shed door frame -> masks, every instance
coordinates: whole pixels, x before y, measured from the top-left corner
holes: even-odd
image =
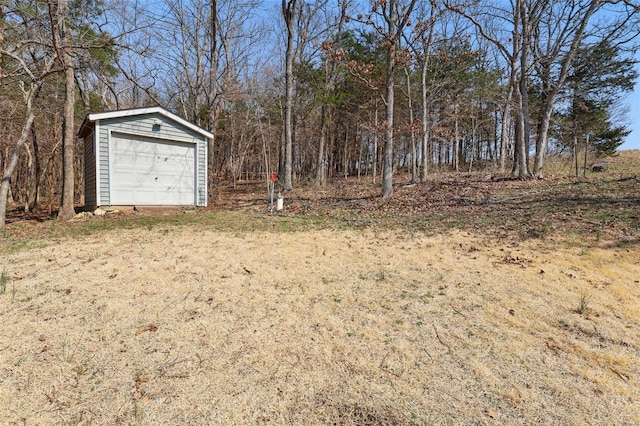
[[[194,206],[198,204],[198,189],[199,191],[198,180],[199,173],[198,166],[198,157],[199,159],[198,145],[197,141],[178,138],[163,138],[158,136],[145,134],[139,134],[134,132],[109,129],[108,132],[108,154],[109,158],[108,171],[109,205],[116,205],[113,201],[113,134],[138,138],[156,140],[160,142],[175,142],[194,145],[194,173],[192,177],[194,182],[193,197],[193,204]]]

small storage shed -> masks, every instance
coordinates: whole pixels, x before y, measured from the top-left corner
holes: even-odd
[[[84,142],[84,181],[85,207],[92,208],[106,206],[207,206],[207,146],[212,134],[160,107],[151,107],[89,114],[82,123],[78,135]]]

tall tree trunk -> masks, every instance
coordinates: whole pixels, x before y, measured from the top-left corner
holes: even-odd
[[[511,112],[512,108],[511,104],[513,96],[513,85],[510,85],[508,94],[507,99],[504,105],[502,115],[502,121],[500,137],[500,172],[503,173],[506,171],[506,164],[507,148],[509,133],[509,129],[511,122]]]
[[[279,135],[278,154],[278,179],[281,186],[283,178],[285,167],[285,153],[286,141],[284,129],[284,125],[281,130]],[[284,122],[284,111],[281,110],[282,114],[283,124]]]
[[[417,161],[417,150],[415,138],[414,121],[412,99],[411,91],[410,76],[409,71],[407,66],[404,67],[407,89],[407,104],[409,115],[410,136],[411,156],[411,182],[417,182],[418,178]]]
[[[34,179],[33,166],[33,156],[29,147],[29,143],[25,143],[24,147],[26,152],[27,158],[27,164],[24,170],[25,175],[23,188],[19,188],[20,192],[24,195],[23,199],[19,200],[23,203],[23,209],[26,214],[30,211],[30,203],[33,196]]]
[[[359,154],[357,162],[357,172],[358,182],[360,179],[361,175],[361,171],[363,162],[363,158],[364,144],[359,135],[358,127],[356,124],[356,131],[354,137],[357,143],[359,140]]]
[[[31,201],[30,210],[34,210],[39,208],[40,200],[41,187],[42,171],[42,167],[40,159],[39,148],[39,144],[37,139],[37,135],[34,124],[32,124],[31,132],[34,151],[34,164],[35,182],[34,193]]]
[[[321,108],[321,127],[320,134],[316,167],[316,182],[320,185],[324,185],[326,182],[326,166],[327,168],[325,154],[326,137],[328,129],[327,120],[327,111],[328,107],[324,104]]]
[[[372,183],[374,184],[376,183],[378,168],[377,169],[378,163],[378,104],[376,99],[375,105],[374,118],[373,148],[372,157]]]
[[[385,123],[385,135],[383,161],[382,192],[382,197],[387,198],[393,196],[393,165],[394,131],[393,127],[394,123],[394,103],[395,89],[394,91],[397,42],[393,37],[397,30],[398,8],[397,0],[391,0],[389,3],[390,10],[387,19],[389,37],[391,37],[387,51],[386,66],[387,77],[386,82]]]
[[[421,71],[421,87],[422,109],[422,127],[421,150],[422,152],[420,168],[420,182],[425,182],[429,171],[430,152],[429,143],[429,107],[428,102],[427,75],[435,25],[434,22],[436,11],[436,4],[434,0],[431,0],[431,10],[429,22],[430,23],[427,38],[422,53],[424,56]]]
[[[63,148],[63,181],[61,207],[58,216],[59,219],[64,220],[72,218],[75,214],[74,205],[74,145],[75,141],[74,116],[75,92],[75,81],[73,65],[67,62],[66,68],[64,72],[65,76],[65,89],[64,119]]]
[[[574,135],[573,148],[573,153],[575,169],[575,177],[577,178],[579,175],[578,156],[578,147],[577,136]]]
[[[393,196],[393,163],[394,157],[393,153],[394,133],[393,129],[394,101],[394,84],[395,80],[394,76],[395,66],[395,48],[390,47],[387,56],[387,89],[385,111],[385,135],[383,161],[382,192],[382,197],[387,198]]]
[[[421,79],[422,103],[422,129],[421,148],[422,152],[420,172],[420,182],[425,182],[429,171],[429,161],[430,157],[429,148],[429,111],[427,93],[426,77],[428,64],[428,60],[426,58],[422,66]],[[428,56],[428,53],[424,54]]]
[[[5,32],[5,14],[6,0],[0,0],[0,80],[5,79],[4,65],[3,54],[1,53],[4,48]]]
[[[453,153],[453,163],[454,169],[457,173],[459,170],[459,157],[460,159],[459,150],[460,143],[459,130],[459,123],[458,110],[459,112],[457,101],[457,99],[454,108],[455,121],[454,124],[454,130]]]
[[[394,112],[395,78],[396,58],[398,41],[405,26],[409,23],[409,19],[417,0],[411,0],[409,4],[405,7],[401,15],[399,12],[399,0],[389,0],[383,9],[389,11],[384,16],[387,25],[386,42],[387,46],[386,69],[387,74],[386,85],[385,130],[384,152],[383,157],[382,198],[388,198],[393,195],[394,131],[394,122],[393,118]]]
[[[516,135],[515,139],[514,160],[514,174],[520,179],[527,179],[529,176],[527,162],[525,131],[525,120],[522,107],[519,107],[516,114],[516,123],[515,130]],[[521,104],[521,95],[518,91],[518,103]]]
[[[520,1],[520,14],[522,29],[522,36],[523,40],[521,48],[520,59],[520,100],[521,114],[520,118],[522,127],[521,130],[522,144],[519,159],[519,178],[523,179],[531,176],[529,165],[529,153],[531,130],[531,120],[530,116],[528,86],[529,50],[531,39],[531,31],[528,12],[526,11],[525,1]]]
[[[218,57],[217,30],[217,0],[211,0],[210,17],[211,22],[210,31],[210,48],[209,87],[208,110],[208,129],[213,136],[208,142],[208,174],[207,178],[208,194],[213,194],[213,183],[212,174],[215,170],[215,137],[216,133],[217,113],[216,107],[218,94],[217,89]]]
[[[476,130],[477,132],[477,124],[476,124],[474,119],[472,117],[472,128],[471,147],[471,151],[469,159],[469,169],[468,167],[469,174],[472,170],[473,163],[474,161],[474,157],[476,156],[476,152],[479,152],[481,148],[479,145],[479,139],[477,142]],[[476,141],[478,145],[476,150]]]
[[[283,15],[287,29],[287,43],[286,50],[285,103],[284,131],[285,143],[284,170],[284,190],[288,191],[293,189],[292,180],[292,155],[293,127],[292,118],[293,96],[293,82],[294,32],[294,24],[297,0],[282,0],[282,9]]]
[[[349,131],[348,127],[345,132],[344,146],[343,157],[343,175],[345,179],[348,177],[349,169],[348,153],[349,139]]]
[[[59,0],[57,9],[58,29],[58,40],[53,40],[58,42],[58,48],[60,52],[60,58],[64,70],[65,82],[65,87],[63,147],[63,177],[62,196],[60,210],[57,217],[62,220],[66,220],[71,218],[75,215],[74,204],[74,154],[75,134],[74,117],[75,95],[75,74],[72,42],[70,30],[65,22],[68,12],[68,7],[67,0]]]

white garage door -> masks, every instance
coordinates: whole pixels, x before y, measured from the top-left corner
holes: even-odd
[[[195,144],[184,143],[113,133],[111,139],[111,205],[195,205]]]

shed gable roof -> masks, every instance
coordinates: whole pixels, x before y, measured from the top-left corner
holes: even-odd
[[[101,120],[133,116],[154,114],[155,113],[160,114],[205,137],[213,140],[213,134],[174,114],[161,107],[155,107],[140,108],[121,110],[93,113],[87,115],[80,128],[77,134],[81,137],[84,137],[95,122]]]

